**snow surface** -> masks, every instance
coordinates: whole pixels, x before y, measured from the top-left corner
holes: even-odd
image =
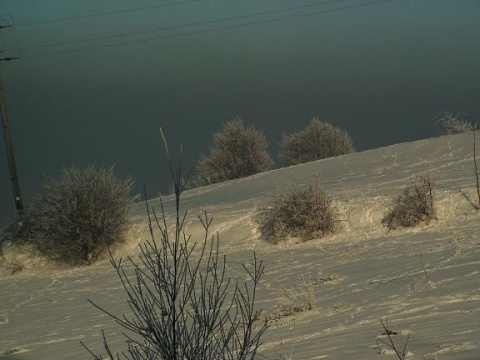
[[[408,359],[480,359],[480,263],[479,212],[473,207],[476,197],[471,134],[460,134],[401,144],[276,170],[241,179],[191,190],[183,194],[182,207],[189,210],[187,229],[194,239],[202,240],[203,230],[196,216],[206,210],[214,219],[214,230],[220,233],[221,253],[226,255],[233,278],[240,263],[250,261],[253,249],[265,261],[266,272],[260,285],[258,305],[269,314],[281,304],[284,289],[297,286],[302,275],[314,280],[330,273],[336,281],[317,281],[315,286],[316,310],[284,318],[266,332],[258,359],[278,359],[282,354],[293,359],[395,359],[389,350],[377,340],[383,339],[380,318],[388,316],[389,325],[405,337],[410,333]],[[89,267],[62,269],[30,262],[30,268],[12,276],[4,274],[0,277],[0,360],[65,359],[77,360],[90,358],[80,343],[81,340],[99,352],[102,348],[101,329],[105,329],[113,347],[123,348],[122,329],[89,303],[88,298],[117,315],[127,310],[125,293],[110,264],[106,260]],[[275,189],[294,184],[311,184],[317,174],[321,183],[332,196],[343,220],[341,231],[327,237],[297,244],[292,241],[277,245],[266,244],[260,237],[255,220],[257,212],[268,205],[268,200]],[[380,222],[392,200],[413,176],[428,171],[439,181],[434,195],[438,219],[415,228],[388,231]],[[117,250],[117,255],[135,254],[138,242],[148,238],[145,206],[139,202],[133,208],[131,237],[126,247]],[[173,217],[173,198],[167,196],[165,203],[168,218]],[[159,199],[152,199],[149,204],[159,210]]]

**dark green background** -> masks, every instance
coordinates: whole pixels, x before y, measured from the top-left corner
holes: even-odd
[[[137,191],[145,184],[151,197],[166,189],[169,182],[158,127],[164,126],[172,148],[184,145],[187,163],[191,163],[211,146],[212,134],[237,115],[265,131],[274,157],[282,133],[300,129],[314,116],[348,129],[358,151],[438,135],[441,129],[434,126],[434,118],[441,110],[466,111],[473,107],[480,115],[480,0],[395,0],[368,6],[369,0],[347,0],[325,3],[320,6],[165,31],[53,47],[31,48],[50,44],[213,20],[321,3],[321,1],[251,0],[204,0],[173,6],[73,20],[32,25],[21,25],[30,22],[167,4],[167,1],[59,0],[0,0],[0,11],[14,17],[17,25],[1,31],[1,55],[21,55],[19,60],[0,63],[10,117],[21,186],[26,202],[39,190],[43,176],[57,176],[62,165],[115,164],[120,176],[132,175],[138,184]],[[0,214],[4,215],[14,209],[3,143],[0,149]],[[68,51],[92,46],[100,49],[40,56],[45,53]],[[112,47],[117,42],[144,40],[151,37],[165,38]],[[319,11],[324,13],[279,21],[270,21],[285,16],[305,15]],[[239,27],[235,26],[258,21],[264,23]]]

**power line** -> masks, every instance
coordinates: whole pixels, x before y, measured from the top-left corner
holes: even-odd
[[[197,30],[175,34],[153,37],[144,39],[132,40],[115,43],[79,48],[81,49],[64,50],[28,55],[23,55],[24,58],[31,58],[51,55],[62,54],[86,51],[90,50],[101,49],[132,44],[179,37],[188,36],[204,33],[215,32],[215,31],[231,29],[257,25],[271,23],[280,21],[300,18],[341,11],[358,8],[370,6],[383,3],[391,2],[396,0],[377,0],[361,4],[346,6],[334,9],[321,10],[302,14],[291,15],[265,20],[261,20],[240,24],[227,25],[219,27],[208,29]],[[215,20],[215,22],[230,21],[225,19]],[[332,0],[333,2],[344,1],[346,0]],[[153,30],[149,32],[158,31],[159,30]],[[19,49],[24,50],[29,48]]]
[[[7,20],[3,18],[0,18],[0,40],[0,44],[2,44],[0,52],[1,53],[5,52],[5,50],[3,50],[3,44],[7,42],[6,41],[3,32],[1,30],[6,29],[10,30],[10,33],[15,44],[15,50],[8,50],[7,52],[8,56],[3,56],[3,58],[0,58],[0,61],[5,60],[12,60],[17,59],[19,58],[18,43],[18,42],[15,31],[10,23],[9,25],[7,21]],[[6,25],[1,25],[2,21],[6,23]],[[13,23],[13,18],[10,18],[11,22]]]
[[[147,30],[142,30],[120,34],[95,37],[85,39],[61,42],[28,47],[22,48],[18,50],[29,50],[74,44],[78,44],[87,42],[125,37],[134,35],[147,34],[149,33],[166,31],[198,26],[210,25],[235,20],[240,20],[255,17],[269,15],[314,7],[323,6],[329,4],[347,1],[350,0],[330,0],[324,2],[280,9],[250,14],[234,16],[213,20],[191,23],[187,24],[170,26]]]
[[[136,8],[132,9],[120,10],[90,14],[68,17],[46,20],[35,21],[16,24],[14,26],[20,27],[51,23],[66,21],[86,19],[89,18],[105,16],[124,13],[129,13],[133,12],[142,11],[166,7],[175,6],[202,1],[200,0],[187,0],[183,1],[175,2],[164,4],[160,4],[147,7]]]

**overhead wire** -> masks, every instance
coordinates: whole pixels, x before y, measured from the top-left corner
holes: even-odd
[[[269,15],[314,7],[322,6],[334,3],[344,2],[350,0],[329,0],[323,2],[292,7],[255,13],[228,17],[220,19],[210,20],[185,24],[169,26],[146,30],[142,30],[120,34],[102,36],[85,39],[67,41],[21,48],[21,50],[29,50],[52,47],[65,45],[76,44],[94,41],[118,38],[136,35],[173,30],[198,26],[210,25],[229,21],[238,20],[261,16]]]
[[[27,22],[16,24],[14,26],[20,27],[52,23],[66,21],[76,20],[80,20],[90,18],[106,16],[124,13],[128,13],[149,10],[160,8],[175,6],[196,2],[200,2],[202,0],[185,0],[183,1],[173,2],[165,4],[159,4],[151,6],[131,9],[118,10],[98,13],[67,17],[47,20],[43,20]]]
[[[14,20],[12,16],[8,14],[0,14],[0,54],[2,54],[0,60],[11,60],[19,58],[19,51],[18,40],[13,26]],[[15,45],[14,49],[4,50],[4,46],[7,42],[4,33],[4,28],[10,31],[13,41]],[[2,24],[4,21],[5,25]]]
[[[260,20],[239,24],[233,24],[212,28],[195,30],[174,34],[153,37],[142,39],[131,40],[114,43],[99,45],[84,47],[77,49],[61,50],[49,52],[26,55],[21,56],[25,58],[29,58],[60,54],[72,53],[77,52],[115,47],[132,44],[148,42],[157,40],[174,38],[194,35],[199,34],[231,29],[258,25],[272,23],[280,21],[300,18],[341,11],[358,8],[370,6],[383,3],[391,2],[396,0],[376,0],[360,4],[344,6],[339,8],[314,11],[306,13],[289,15],[270,19]],[[216,23],[227,21],[231,21],[231,19],[221,19],[212,21]],[[194,25],[178,25],[181,26],[198,26],[204,24],[201,22]],[[332,0],[329,2],[335,2],[344,1],[346,0]],[[20,50],[25,50],[28,48],[20,48]],[[153,30],[149,32],[158,31],[159,30]],[[256,14],[252,14],[251,16],[256,16]],[[211,23],[211,21],[207,21],[206,23]],[[280,10],[276,10],[278,13]]]

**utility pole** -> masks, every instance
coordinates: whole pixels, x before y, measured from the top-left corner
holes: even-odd
[[[22,215],[24,210],[23,205],[16,168],[16,164],[13,151],[13,145],[11,137],[10,125],[5,101],[4,96],[4,91],[2,82],[0,76],[0,99],[1,115],[2,119],[4,136],[6,145],[8,161],[10,176],[16,209],[19,213],[19,215]]]
[[[12,139],[11,137],[10,124],[8,116],[7,109],[5,101],[4,91],[2,81],[0,75],[0,105],[3,128],[4,135],[7,153],[8,162],[11,182],[16,209],[21,217],[22,213],[23,215],[24,210],[16,168],[16,164],[14,156]],[[0,57],[0,61],[7,61],[16,59],[19,57]],[[0,30],[4,28],[9,26],[0,26]]]

